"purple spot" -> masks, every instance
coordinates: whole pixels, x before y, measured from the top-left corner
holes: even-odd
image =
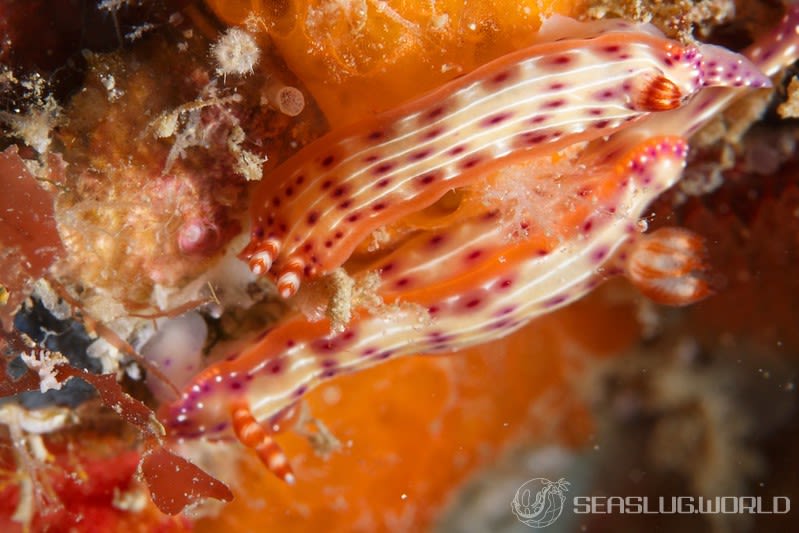
[[[379,157],[377,154],[373,154],[364,158],[363,161],[366,163],[373,163],[379,159]]]
[[[344,186],[340,186],[333,190],[332,195],[332,196],[337,198],[342,196],[346,193],[346,188]]]
[[[566,100],[561,98],[553,100],[552,100],[543,104],[541,108],[548,109],[555,109],[563,106],[566,104]]]
[[[476,249],[478,250],[474,250],[467,255],[466,259],[469,260],[474,260],[478,258],[483,254],[482,250]]]
[[[449,150],[448,154],[452,156],[456,156],[462,154],[466,149],[467,148],[463,145],[459,145]]]
[[[295,183],[298,187],[299,186],[303,184],[305,180],[305,176],[303,175],[301,175],[296,178]]]
[[[390,184],[391,180],[390,178],[383,178],[377,182],[376,186],[380,188],[384,188]]]
[[[441,234],[437,234],[430,238],[428,242],[429,245],[434,247],[440,245],[444,240],[444,236]]]
[[[425,140],[430,140],[435,138],[439,136],[444,132],[444,128],[442,127],[437,127],[427,131],[423,136],[424,141]]]
[[[493,126],[505,121],[513,116],[513,113],[509,112],[505,112],[503,113],[499,113],[483,120],[480,124],[483,127]]]
[[[273,196],[272,201],[273,206],[278,207],[281,205],[281,199],[278,197],[274,197]]]
[[[360,214],[356,213],[354,213],[350,215],[346,218],[347,223],[348,222],[353,223],[359,220],[360,218]]]
[[[442,331],[431,331],[427,336],[428,342],[435,343],[446,343],[454,340],[454,336],[450,334],[446,333]]]
[[[555,91],[564,89],[567,86],[563,83],[559,82],[555,82],[555,83],[550,84],[549,89]]]
[[[502,71],[502,72],[496,74],[491,78],[491,82],[494,84],[501,84],[508,80],[510,77],[510,72],[506,71]]]
[[[408,277],[403,277],[396,281],[394,285],[397,288],[401,288],[407,286],[410,282],[410,278]]]
[[[544,306],[548,308],[557,306],[567,301],[568,297],[565,295],[560,295],[555,297],[554,297],[544,303]]]
[[[593,252],[591,257],[593,262],[598,263],[605,259],[609,251],[605,248],[599,248]]]
[[[240,381],[232,381],[230,384],[230,388],[233,390],[237,390],[241,389],[243,385],[242,384]]]
[[[460,165],[462,169],[470,169],[476,166],[483,160],[482,156],[478,155],[474,155],[465,159]]]
[[[281,361],[277,360],[271,360],[265,367],[265,372],[274,375],[280,374],[283,369],[283,365]]]
[[[393,168],[394,168],[394,164],[389,162],[381,164],[374,169],[374,173],[379,174],[383,174],[389,171]]]
[[[385,134],[384,133],[384,132],[380,130],[376,130],[372,132],[367,136],[367,140],[374,141],[379,140],[383,138]]]
[[[347,199],[349,200],[345,200],[340,203],[339,203],[337,207],[342,210],[347,210],[352,204],[352,200]]]
[[[377,353],[378,349],[374,347],[370,347],[365,349],[361,352],[361,355],[365,357],[369,357]]]
[[[516,310],[516,306],[511,305],[505,307],[501,309],[497,312],[496,311],[495,316],[500,317],[506,316],[512,313]]]
[[[539,124],[540,124],[544,122],[549,119],[549,115],[537,115],[533,117],[527,122],[534,125]]]
[[[561,55],[553,58],[549,60],[550,65],[564,66],[568,64],[572,61],[571,57],[565,55]]]
[[[419,183],[423,186],[429,185],[433,183],[434,182],[436,178],[436,174],[431,172],[418,178]]]
[[[596,122],[594,125],[595,128],[600,129],[606,128],[610,123],[610,121],[608,120],[603,120]]]
[[[424,149],[417,151],[410,155],[409,158],[412,161],[418,161],[423,159],[427,157],[432,153],[432,149]]]
[[[331,166],[334,162],[335,158],[332,154],[327,156],[321,161],[321,165],[326,168]]]
[[[520,135],[520,136],[523,143],[529,145],[535,145],[540,143],[544,141],[548,138],[548,134],[538,134],[534,132],[526,132]]]
[[[500,289],[506,289],[510,288],[513,284],[513,280],[509,278],[507,278],[500,281],[499,286]]]
[[[438,306],[434,305],[429,307],[428,308],[427,310],[430,315],[434,315],[438,313],[440,310],[440,308]]]
[[[296,389],[293,394],[296,398],[302,397],[307,391],[307,386],[303,385],[302,385]]]
[[[321,188],[322,190],[326,190],[330,188],[332,186],[333,182],[332,180],[328,179],[321,184]]]
[[[307,221],[308,225],[313,225],[318,221],[319,215],[317,212],[310,212],[307,216]]]
[[[221,422],[212,427],[212,432],[220,432],[226,429],[228,426],[227,422]]]
[[[338,346],[335,337],[328,337],[315,340],[310,344],[310,348],[316,352],[322,353],[327,352],[333,352],[337,350]]]
[[[490,330],[494,330],[503,329],[514,323],[513,319],[505,318],[489,324],[486,329]]]
[[[481,304],[482,300],[478,298],[474,298],[469,300],[465,303],[465,308],[471,309],[475,308]]]
[[[426,115],[427,120],[433,120],[443,115],[445,110],[444,106],[437,106],[429,111]]]
[[[380,202],[376,204],[372,207],[373,212],[374,211],[380,211],[386,208],[387,207],[387,203],[385,202]]]

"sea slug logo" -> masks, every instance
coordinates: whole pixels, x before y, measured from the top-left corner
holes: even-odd
[[[783,515],[791,512],[791,499],[786,496],[716,496],[712,497],[696,496],[662,496],[654,497],[629,495],[623,496],[592,495],[594,496],[573,496],[570,507],[571,513],[575,515],[596,514],[669,514],[701,515],[734,514]],[[570,483],[562,478],[555,482],[542,478],[533,478],[519,487],[511,503],[511,510],[519,521],[532,528],[544,528],[555,522],[562,515]]]
[[[512,510],[517,519],[528,526],[534,528],[544,528],[555,522],[561,516],[566,497],[564,493],[568,491],[569,483],[562,478],[555,482],[542,478],[535,478],[526,482],[517,490],[511,505]]]

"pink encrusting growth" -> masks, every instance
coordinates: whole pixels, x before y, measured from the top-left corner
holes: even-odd
[[[701,239],[686,231],[667,229],[641,236],[638,222],[651,202],[680,178],[688,149],[685,136],[707,118],[696,106],[682,122],[671,118],[696,105],[707,107],[742,91],[736,87],[768,84],[761,75],[748,75],[742,84],[737,74],[728,80],[729,89],[709,89],[715,97],[678,103],[686,107],[647,115],[613,99],[601,105],[592,102],[586,108],[640,119],[609,137],[570,147],[568,152],[558,152],[560,141],[532,150],[520,150],[515,161],[492,159],[481,168],[481,177],[453,178],[447,188],[457,185],[461,205],[440,217],[448,223],[418,227],[370,260],[347,263],[354,275],[376,272],[380,277],[376,292],[384,305],[356,308],[343,330],[335,329],[329,320],[312,321],[300,314],[293,314],[243,352],[211,366],[196,377],[178,400],[162,409],[161,416],[170,435],[177,438],[228,438],[237,435],[283,478],[291,479],[291,471],[269,433],[298,399],[323,380],[406,354],[449,352],[507,335],[536,317],[576,301],[607,277],[624,273],[641,291],[664,303],[686,304],[710,294]],[[520,134],[506,123],[498,129],[469,129],[497,113],[535,113],[523,103],[518,111],[501,98],[463,99],[459,92],[486,83],[485,75],[496,73],[497,62],[458,83],[436,99],[450,104],[436,121],[421,128],[395,121],[391,136],[373,144],[363,143],[375,131],[373,123],[333,136],[309,149],[307,164],[296,158],[279,172],[276,188],[296,187],[288,201],[284,192],[273,212],[260,203],[275,192],[260,190],[254,210],[257,234],[249,251],[263,254],[263,243],[273,243],[270,262],[305,260],[287,253],[284,238],[319,239],[319,231],[341,232],[359,244],[376,225],[365,215],[345,225],[347,215],[363,213],[368,202],[384,201],[380,180],[392,175],[397,213],[412,214],[428,206],[417,191],[402,197],[404,186],[414,182],[410,165],[399,174],[374,175],[374,168],[361,160],[378,151],[382,161],[398,161],[412,153],[413,137],[425,129],[442,127],[452,138],[468,130],[470,142],[480,137],[482,150],[494,150],[501,139]],[[595,68],[583,57],[562,70],[542,69],[528,76],[533,86],[549,75],[573,85],[562,93],[568,102],[577,102],[591,86],[605,84],[610,69],[641,58],[617,60],[602,58],[609,68]],[[609,133],[573,104],[565,104],[557,126],[574,145],[592,137],[575,133],[581,127]],[[320,190],[333,173],[321,170],[319,156],[331,152],[339,187],[348,186],[350,203],[345,210],[330,202],[330,194]],[[656,38],[649,27],[619,35],[613,31],[617,22],[604,21],[597,26],[622,49]],[[750,72],[754,67],[729,52],[711,49],[715,66],[706,65],[722,83],[727,68]],[[528,175],[519,185],[533,194],[499,195],[511,167]],[[441,170],[459,164],[461,156],[440,145],[433,149]],[[271,213],[284,219],[287,229],[280,237],[270,236],[262,224]],[[797,10],[782,25],[792,24],[785,40],[796,43]],[[343,263],[356,245],[334,248],[340,256],[332,264]],[[307,223],[309,214],[331,226],[326,231]],[[564,27],[586,32],[587,26],[569,20]],[[579,41],[581,47],[594,47],[597,38]],[[296,182],[296,172],[309,181],[306,189]],[[780,52],[782,62],[792,61],[796,54]],[[493,89],[500,93],[517,90],[514,86]],[[379,218],[379,224],[402,218]]]
[[[542,33],[562,40],[539,44],[501,58],[400,109],[340,131],[334,131],[298,153],[263,181],[252,199],[252,240],[242,254],[256,274],[274,273],[280,294],[287,298],[297,292],[302,279],[326,274],[346,261],[360,241],[373,230],[432,204],[450,189],[465,186],[500,165],[507,165],[511,160],[559,150],[575,143],[608,135],[649,113],[675,109],[703,87],[718,85],[765,86],[768,81],[739,56],[715,47],[686,47],[662,37],[653,27],[627,24],[579,23],[558,17],[544,24]],[[736,78],[731,81],[720,75],[714,65],[735,58]],[[580,36],[567,39],[560,27]]]

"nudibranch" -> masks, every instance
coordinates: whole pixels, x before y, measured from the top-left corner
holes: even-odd
[[[575,143],[605,136],[650,113],[675,109],[704,87],[719,85],[762,87],[768,82],[745,60],[721,48],[709,46],[688,47],[664,38],[654,27],[613,20],[582,24],[558,15],[543,24],[539,38],[548,40],[498,59],[401,108],[329,134],[307,146],[265,179],[252,198],[252,240],[242,254],[255,274],[274,273],[280,295],[287,297],[297,292],[302,279],[326,274],[345,262],[362,239],[377,228],[432,205],[450,189],[465,186],[493,169],[517,159],[553,152]],[[717,66],[726,65],[730,68],[722,73]],[[732,81],[725,75],[734,72]]]
[[[758,69],[769,73],[798,57],[799,9],[792,8],[777,30],[747,52],[754,63],[712,46],[687,50],[656,35],[652,28],[605,21],[593,26],[557,19],[579,38],[538,45],[464,78],[445,91],[390,116],[324,139],[277,171],[275,184],[262,186],[255,203],[274,197],[280,200],[269,209],[256,205],[253,260],[262,260],[261,273],[301,249],[285,245],[320,237],[319,231],[343,232],[352,243],[335,248],[337,256],[315,263],[322,272],[345,261],[376,225],[389,225],[431,204],[449,188],[457,187],[461,203],[428,226],[418,224],[377,255],[346,264],[353,274],[377,272],[382,308],[357,307],[350,321],[340,331],[327,319],[313,321],[298,313],[289,316],[238,355],[208,367],[189,384],[180,398],[162,408],[161,419],[172,438],[236,438],[256,452],[268,468],[287,481],[294,479],[288,461],[272,437],[299,398],[321,381],[406,354],[450,352],[509,334],[534,318],[575,301],[611,275],[624,274],[647,295],[662,303],[685,304],[706,296],[711,290],[706,278],[702,239],[682,229],[666,228],[642,235],[638,223],[651,201],[681,178],[688,149],[686,137],[746,87],[763,87],[770,82]],[[680,97],[663,108],[641,106],[653,79],[667,79],[680,88]],[[416,186],[419,168],[450,178],[436,193],[421,193]],[[606,90],[610,71],[620,73],[612,86],[629,83],[643,91],[596,100],[596,89]],[[390,215],[365,215],[345,225],[348,213],[362,213],[373,202],[385,202]],[[530,128],[530,123],[554,97],[564,102],[546,113],[552,122]],[[353,203],[342,209],[330,199],[332,186],[344,188]],[[279,237],[269,236],[266,221],[272,213],[288,228]],[[466,172],[462,159],[474,150],[491,152]],[[528,133],[547,136],[532,148],[512,142]],[[503,191],[515,186],[531,193],[516,196],[512,207]],[[406,159],[424,146],[430,156],[410,163]],[[523,96],[531,86],[544,91],[545,96]],[[427,119],[424,112],[440,105],[442,113]],[[431,130],[441,144],[421,142]],[[492,79],[508,71],[509,86]],[[558,57],[568,57],[565,67],[551,68]],[[690,65],[670,69],[683,58],[691,56]],[[327,168],[319,157],[329,153],[334,156]],[[569,84],[553,94],[550,83]],[[669,45],[672,54],[671,65],[662,54]],[[394,164],[381,174],[374,164]],[[511,114],[494,125],[487,119]],[[464,142],[471,148],[453,153]],[[540,69],[529,73],[519,65]],[[692,101],[683,97],[700,92]]]

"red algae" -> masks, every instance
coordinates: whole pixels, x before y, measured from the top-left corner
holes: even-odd
[[[233,496],[229,489],[223,484],[183,458],[179,457],[160,447],[156,447],[143,455],[140,466],[142,474],[151,490],[152,497],[155,504],[162,512],[172,515],[178,514],[188,506],[207,498],[212,498],[224,501],[230,501]]]
[[[56,227],[53,211],[53,193],[45,189],[27,169],[15,146],[11,146],[0,154],[0,208],[0,281],[11,294],[6,306],[0,306],[0,322],[6,328],[10,328],[10,315],[27,295],[25,284],[42,276],[55,259],[64,252]]]
[[[85,431],[78,442],[73,435],[44,439],[44,445],[52,458],[30,482],[40,485],[39,490],[54,497],[47,506],[36,508],[25,527],[11,518],[20,508],[22,496],[19,483],[7,483],[0,492],[0,529],[9,533],[21,531],[128,532],[141,532],[160,531],[164,533],[190,532],[189,522],[185,518],[165,516],[149,503],[136,476],[140,453],[122,447],[118,436],[106,437]],[[24,471],[24,466],[14,465],[9,453],[4,453],[0,460],[2,477],[19,480],[30,474]]]
[[[95,374],[64,364],[55,367],[52,372],[56,381],[62,385],[72,378],[82,379],[95,387],[103,404],[119,415],[121,419],[137,428],[145,438],[149,450],[142,455],[140,466],[143,477],[147,483],[154,503],[164,513],[175,515],[189,505],[208,498],[230,501],[232,495],[226,486],[194,465],[163,448],[160,441],[164,430],[157,421],[153,412],[144,404],[125,393],[114,374]],[[0,398],[40,388],[40,377],[29,370],[13,380],[7,370],[7,361],[4,356],[0,361]],[[23,342],[17,335],[5,335],[3,350],[24,351]]]

